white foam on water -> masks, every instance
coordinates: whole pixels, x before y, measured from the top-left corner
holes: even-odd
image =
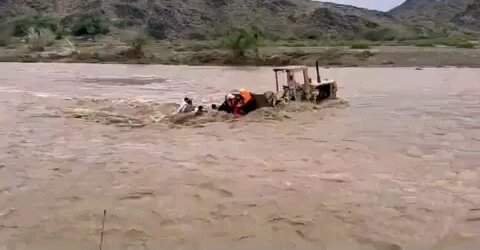
[[[166,85],[168,80],[164,82],[153,82],[149,84],[147,84],[143,86],[141,86],[141,89],[152,90],[169,90],[167,86]]]
[[[127,77],[131,78],[144,79],[153,79],[164,78],[164,77],[157,75],[134,75],[130,76]]]
[[[51,93],[43,92],[39,92],[24,90],[17,89],[13,88],[5,87],[0,87],[0,92],[11,93],[19,93],[28,94],[33,96],[45,98],[49,98],[53,97],[54,98],[67,99],[71,99],[71,97],[65,94]]]

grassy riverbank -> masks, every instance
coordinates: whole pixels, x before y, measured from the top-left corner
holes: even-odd
[[[210,65],[285,65],[300,64],[313,65],[317,59],[322,66],[459,66],[480,67],[479,34],[450,31],[424,34],[406,33],[390,29],[382,28],[375,29],[356,36],[348,37],[313,34],[309,36],[289,37],[274,36],[254,26],[233,27],[214,36],[199,33],[191,36],[189,40],[171,39],[156,39],[153,31],[145,27],[129,28],[117,27],[100,15],[88,16],[76,20],[68,25],[50,17],[43,15],[19,18],[9,22],[0,22],[3,31],[0,35],[0,61],[9,62],[57,62],[163,64]]]
[[[441,45],[421,46],[390,44],[347,43],[330,46],[304,41],[277,42],[263,45],[254,50],[247,52],[243,58],[233,58],[231,51],[211,41],[150,41],[139,48],[135,49],[127,43],[108,37],[102,37],[95,40],[61,40],[39,51],[32,51],[27,43],[20,40],[15,41],[9,45],[0,48],[0,61],[21,62],[113,63],[159,64],[214,65],[279,65],[302,64],[313,65],[317,59],[323,66],[427,66],[435,67],[442,66],[459,66],[480,67],[480,49],[474,48],[460,48]]]

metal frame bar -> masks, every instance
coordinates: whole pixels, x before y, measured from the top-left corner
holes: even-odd
[[[275,71],[276,85],[276,91],[279,92],[279,88],[278,77],[278,73],[279,72]]]

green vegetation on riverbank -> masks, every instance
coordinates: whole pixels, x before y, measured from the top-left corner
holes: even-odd
[[[202,65],[207,64],[275,65],[298,64],[310,64],[318,59],[324,65],[360,66],[365,65],[393,65],[398,64],[393,59],[404,52],[392,48],[406,46],[433,48],[445,46],[452,48],[477,50],[479,46],[477,35],[458,32],[449,32],[442,34],[424,34],[416,36],[409,34],[398,34],[393,30],[385,28],[374,28],[357,37],[335,37],[312,33],[307,36],[281,38],[270,34],[252,25],[241,27],[232,27],[213,36],[199,33],[191,34],[190,40],[155,39],[158,34],[154,34],[146,27],[126,27],[107,19],[99,13],[94,12],[83,14],[69,20],[60,21],[46,16],[31,16],[0,22],[0,26],[5,30],[0,36],[0,46],[4,46],[6,51],[0,58],[3,61],[33,61],[106,62],[186,64]],[[429,52],[430,59],[424,59],[420,61],[431,61],[430,64],[439,65],[433,52]],[[390,47],[393,49],[383,49],[377,51],[379,47]],[[412,59],[411,64],[422,64]],[[408,62],[401,62],[400,65],[404,65]]]

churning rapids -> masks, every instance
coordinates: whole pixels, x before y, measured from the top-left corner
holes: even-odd
[[[274,88],[274,74],[270,68],[255,68],[57,64],[21,64],[7,63],[0,66],[0,249],[98,249],[103,211],[107,210],[104,249],[389,249],[477,249],[480,244],[480,69],[437,68],[418,71],[411,68],[346,68],[321,70],[323,77],[337,80],[339,97],[348,101],[333,101],[317,107],[307,105],[278,110],[261,110],[241,119],[233,119],[211,115],[181,124],[159,122],[185,94],[205,103],[221,101],[226,91],[245,87],[258,93]]]

